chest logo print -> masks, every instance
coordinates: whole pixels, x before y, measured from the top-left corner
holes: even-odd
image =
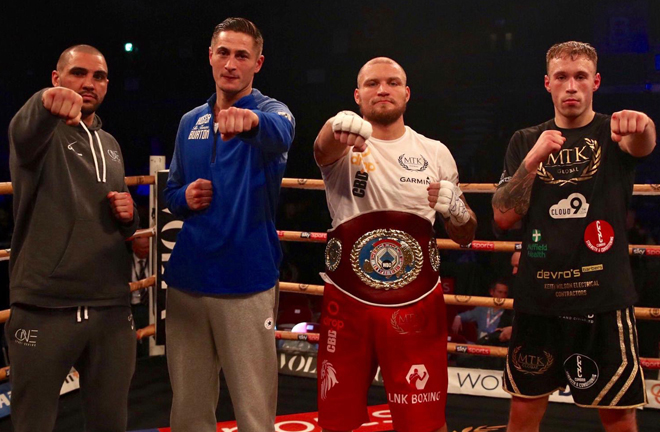
[[[574,184],[591,179],[597,172],[601,163],[602,149],[597,140],[585,138],[586,146],[560,150],[557,154],[550,154],[547,161],[540,165],[537,171],[537,176],[544,182],[548,184],[555,185],[564,186],[568,184]],[[561,175],[568,178],[556,178],[555,175]],[[588,149],[592,155],[588,156],[587,149]]]
[[[415,156],[410,156],[403,154],[398,157],[398,162],[400,166],[409,171],[416,171],[420,172],[425,170],[428,166],[428,162],[423,155]]]
[[[549,212],[550,216],[554,219],[585,218],[589,209],[589,205],[585,197],[579,193],[573,193],[566,198],[561,200],[556,204],[550,207]]]
[[[118,162],[120,162],[119,152],[117,151],[112,150],[108,149],[107,152],[113,161]]]
[[[73,152],[77,155],[81,157],[84,156],[82,155],[84,154],[80,153],[73,148],[73,145],[77,143],[77,141],[73,141],[67,145],[67,149],[68,149]]]
[[[584,241],[587,247],[594,252],[599,253],[605,253],[612,247],[614,240],[614,231],[611,225],[607,221],[601,220],[597,220],[590,223],[585,230],[584,235]]]

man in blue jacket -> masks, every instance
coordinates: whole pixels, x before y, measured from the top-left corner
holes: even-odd
[[[204,104],[185,114],[181,120],[165,195],[169,210],[185,220],[163,276],[169,286],[167,308],[167,356],[174,397],[171,415],[172,432],[192,430],[202,432],[216,430],[215,412],[219,394],[219,370],[223,370],[229,387],[239,431],[274,431],[277,389],[277,366],[274,329],[281,250],[274,222],[278,197],[289,149],[293,139],[295,122],[287,106],[252,89],[253,78],[263,65],[263,39],[259,30],[252,22],[242,18],[229,18],[215,27],[209,50],[209,57],[217,92]]]

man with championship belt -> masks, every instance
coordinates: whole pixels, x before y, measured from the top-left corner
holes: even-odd
[[[395,429],[401,432],[446,431],[445,412],[447,384],[446,349],[447,335],[444,300],[438,272],[440,263],[433,228],[437,210],[442,215],[449,237],[465,246],[473,240],[477,219],[459,190],[456,164],[446,146],[417,133],[404,124],[403,116],[410,94],[405,70],[390,58],[378,57],[367,62],[359,72],[354,97],[363,116],[344,110],[327,121],[315,141],[314,154],[324,179],[329,210],[333,220],[325,253],[326,273],[322,274],[325,283],[318,362],[318,386],[319,424],[327,431],[349,431],[368,421],[366,404],[368,389],[380,364]]]
[[[508,431],[538,431],[550,394],[569,385],[574,401],[580,406],[597,408],[606,431],[636,431],[635,408],[646,404],[642,370],[640,366],[633,304],[637,298],[631,273],[626,234],[626,213],[632,194],[636,160],[651,153],[656,143],[655,124],[642,112],[623,110],[608,116],[593,111],[593,94],[600,86],[601,78],[597,71],[597,52],[588,43],[566,42],[552,46],[546,56],[545,88],[552,96],[555,114],[553,119],[536,126],[517,131],[512,138],[507,151],[502,179],[492,201],[495,220],[500,229],[509,229],[522,220],[524,237],[518,276],[515,281],[516,312],[504,376],[504,389],[513,395]]]

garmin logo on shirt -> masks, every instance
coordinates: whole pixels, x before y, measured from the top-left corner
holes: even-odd
[[[430,185],[431,181],[430,177],[426,177],[426,179],[420,179],[409,177],[402,177],[398,180],[403,183],[409,183],[425,185]]]

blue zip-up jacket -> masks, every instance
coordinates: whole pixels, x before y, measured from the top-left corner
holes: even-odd
[[[295,121],[286,105],[253,89],[252,93],[235,102],[235,107],[252,110],[259,118],[259,125],[253,130],[239,135],[226,142],[214,131],[213,110],[216,100],[215,94],[204,104],[183,115],[178,130],[174,154],[165,191],[167,205],[172,214],[184,218],[184,224],[165,269],[164,278],[169,286],[186,291],[202,294],[245,294],[263,291],[273,287],[278,279],[282,253],[275,225],[276,208],[289,150],[294,136]],[[185,192],[188,185],[199,178],[211,180],[213,189],[213,197],[209,208],[199,211],[191,211],[186,202]]]

